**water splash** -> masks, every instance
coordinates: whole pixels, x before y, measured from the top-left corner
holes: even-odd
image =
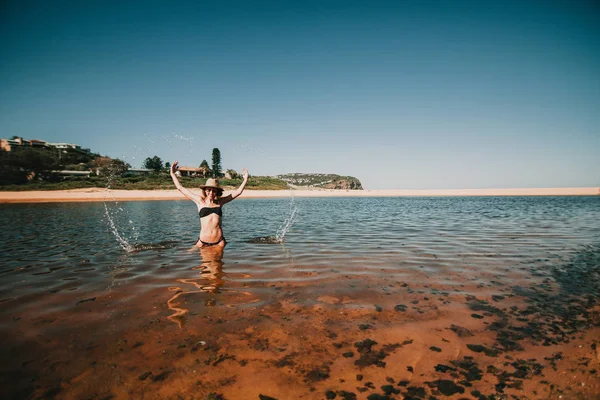
[[[179,159],[182,163],[190,162],[196,158],[197,148],[194,142],[196,137],[174,132],[155,135],[144,133],[143,139],[132,145],[132,149],[129,149],[128,154],[121,155],[121,159],[128,162],[136,168],[143,168],[144,159],[155,155],[160,156],[163,162],[171,162],[175,159]]]
[[[280,240],[278,241],[282,243],[285,239],[286,235],[289,231],[296,219],[298,215],[298,208],[294,205],[291,209],[290,214],[288,217],[280,227],[277,232],[276,237]]]
[[[124,211],[121,207],[117,208],[115,212],[110,210],[109,209],[106,201],[104,204],[106,221],[107,221],[110,230],[113,235],[119,244],[125,251],[130,252],[134,251],[134,247],[129,242],[126,237],[119,232],[116,221],[118,217],[118,213]],[[133,231],[135,232],[135,227],[133,227]],[[118,204],[117,202],[114,203]]]
[[[124,209],[120,206],[118,202],[111,193],[112,183],[115,178],[115,174],[111,172],[107,176],[107,183],[105,189],[105,199],[104,204],[105,212],[105,216],[109,229],[119,244],[125,251],[130,252],[135,251],[134,247],[129,243],[138,240],[139,232],[136,228],[132,220]],[[123,227],[129,225],[129,234],[127,238],[124,232],[127,230]],[[114,203],[115,207],[109,210],[109,199]],[[125,223],[121,223],[121,221],[126,221]],[[108,198],[112,196],[112,200]]]
[[[248,243],[257,244],[279,244],[283,243],[287,234],[294,223],[299,213],[299,211],[295,201],[295,197],[292,188],[288,185],[290,189],[291,198],[289,210],[289,214],[282,224],[277,230],[275,236],[256,237],[249,240]]]
[[[293,188],[288,184],[290,191],[291,196],[290,207],[289,206],[290,212],[287,218],[283,223],[277,230],[276,236],[282,243],[285,239],[285,236],[289,231],[296,219],[298,215],[299,211],[296,202]]]
[[[104,205],[105,209],[105,218],[110,231],[113,235],[122,249],[129,253],[144,250],[162,249],[162,242],[157,244],[137,244],[139,236],[139,230],[137,230],[134,223],[127,213],[119,204],[112,194],[111,190],[119,172],[108,171],[106,176],[105,197]],[[167,147],[172,149],[178,147],[187,155],[192,154],[193,148],[194,137],[186,136],[173,132],[168,135],[164,135],[154,138],[144,133],[144,138],[143,145],[139,146],[134,145],[134,155],[131,160],[142,159],[156,153],[156,149]],[[114,202],[114,207],[109,207],[110,201]],[[125,155],[120,158],[126,160]]]
[[[190,146],[193,142],[194,138],[190,136],[184,136],[173,132],[170,136],[174,138],[174,139],[181,140],[189,142]]]

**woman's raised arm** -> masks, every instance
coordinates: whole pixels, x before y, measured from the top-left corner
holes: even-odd
[[[196,195],[191,191],[183,187],[175,173],[178,169],[178,162],[176,159],[171,166],[170,170],[170,174],[173,181],[176,187],[184,196],[193,201],[197,202],[202,200],[201,196]]]
[[[247,169],[243,167],[242,171],[243,177],[243,181],[236,191],[233,192],[229,195],[221,199],[221,203],[223,204],[233,200],[241,195],[247,183],[249,175]]]

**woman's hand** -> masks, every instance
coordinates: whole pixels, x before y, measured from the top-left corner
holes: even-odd
[[[170,170],[171,174],[175,174],[175,173],[178,169],[178,162],[176,159],[176,162],[175,160],[171,166]]]
[[[176,188],[181,192],[184,196],[193,201],[197,204],[202,201],[202,198],[191,191],[183,187],[178,178],[175,172],[179,169],[177,160],[173,162],[170,168],[170,175]]]
[[[221,205],[225,204],[240,196],[242,193],[244,189],[247,184],[249,175],[247,170],[248,169],[244,168],[242,170],[243,180],[238,189],[233,192],[229,195],[224,197],[222,197],[220,201]]]

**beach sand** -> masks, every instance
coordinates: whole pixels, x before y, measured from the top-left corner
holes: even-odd
[[[321,189],[281,190],[245,190],[241,198],[268,198],[289,197],[291,191],[295,197],[380,197],[439,196],[564,196],[587,195],[600,195],[600,187],[585,187],[583,188],[526,188],[504,189],[458,189],[436,190],[343,190]],[[99,188],[87,188],[83,189],[48,191],[22,191],[16,192],[0,191],[0,203],[37,203],[52,202],[111,201],[167,200],[181,200],[185,197],[176,190],[115,190]]]

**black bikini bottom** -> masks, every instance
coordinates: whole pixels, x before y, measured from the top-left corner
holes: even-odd
[[[196,243],[201,242],[203,246],[204,247],[208,247],[216,245],[220,243],[220,242],[224,242],[224,245],[228,244],[227,243],[224,237],[222,235],[221,239],[220,239],[216,242],[211,243],[205,242],[199,239],[198,240]]]

